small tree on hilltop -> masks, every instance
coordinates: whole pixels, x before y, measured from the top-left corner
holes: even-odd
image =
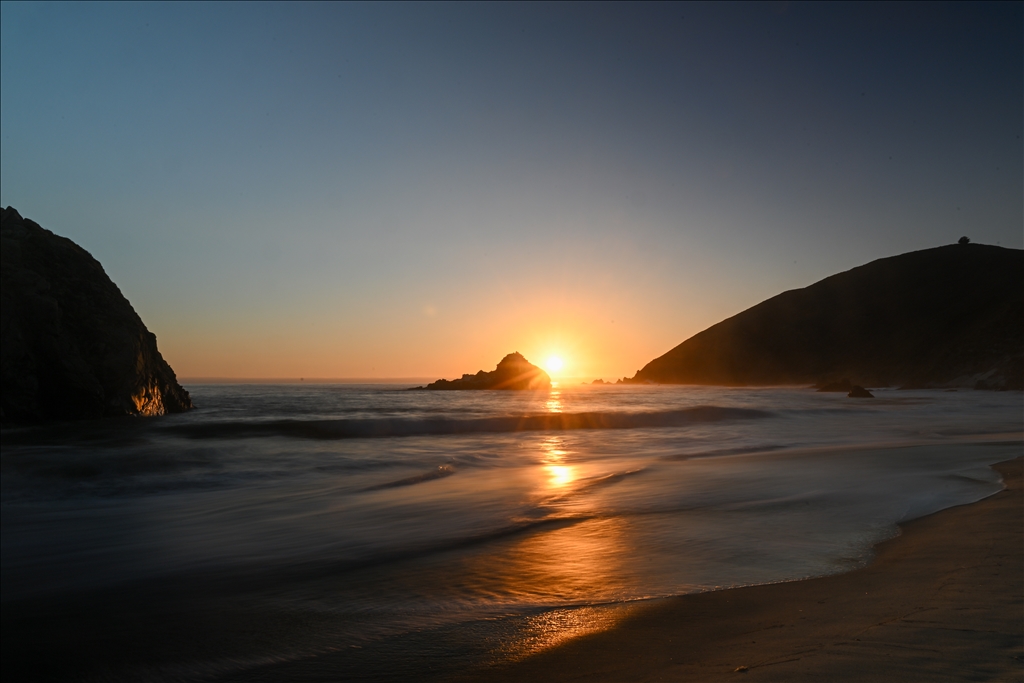
[[[967,236],[963,236],[958,240],[958,244],[963,245],[969,244],[970,240]]]

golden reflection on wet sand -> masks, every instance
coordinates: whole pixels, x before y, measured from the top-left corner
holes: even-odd
[[[612,628],[642,603],[610,605],[555,609],[527,618],[524,627],[516,638],[504,643],[494,652],[495,658],[501,661],[515,661],[566,642],[572,639]]]
[[[495,655],[506,660],[520,658],[580,636],[610,628],[625,615],[627,608],[621,605],[586,606],[587,602],[612,602],[621,597],[628,571],[627,562],[629,554],[624,520],[616,517],[585,518],[590,511],[581,508],[574,496],[574,484],[580,483],[580,468],[565,462],[571,455],[561,436],[552,436],[542,440],[538,494],[558,509],[551,510],[556,518],[566,512],[567,525],[529,535],[513,545],[496,560],[502,567],[501,574],[508,583],[509,592],[522,596],[527,603],[539,598],[544,602],[567,605],[577,604],[582,606],[557,608],[524,619],[524,628],[495,651]]]

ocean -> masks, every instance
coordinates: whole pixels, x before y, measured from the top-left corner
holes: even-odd
[[[872,400],[804,389],[562,385],[549,392],[410,392],[405,385],[304,384],[187,385],[198,408],[187,414],[3,430],[0,469],[3,675],[6,680],[172,681],[183,680],[439,680],[506,662],[609,625],[646,601],[679,594],[848,572],[871,561],[873,545],[898,533],[897,523],[994,494],[1003,484],[987,465],[1023,454],[1024,400],[1019,392],[877,390]]]

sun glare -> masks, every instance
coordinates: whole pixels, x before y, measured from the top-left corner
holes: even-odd
[[[564,366],[563,360],[557,356],[549,356],[544,365],[544,369],[550,374],[556,374],[560,372]]]

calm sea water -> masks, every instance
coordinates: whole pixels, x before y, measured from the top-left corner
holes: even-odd
[[[874,401],[799,389],[739,389],[637,386],[566,386],[549,392],[413,392],[393,385],[189,385],[198,411],[164,418],[4,430],[2,458],[2,576],[4,671],[29,678],[119,680],[306,680],[430,678],[514,658],[609,624],[638,601],[683,593],[844,572],[869,562],[872,545],[897,533],[896,523],[993,494],[1002,484],[988,464],[1021,455],[1024,403],[1020,393],[879,390]]]

